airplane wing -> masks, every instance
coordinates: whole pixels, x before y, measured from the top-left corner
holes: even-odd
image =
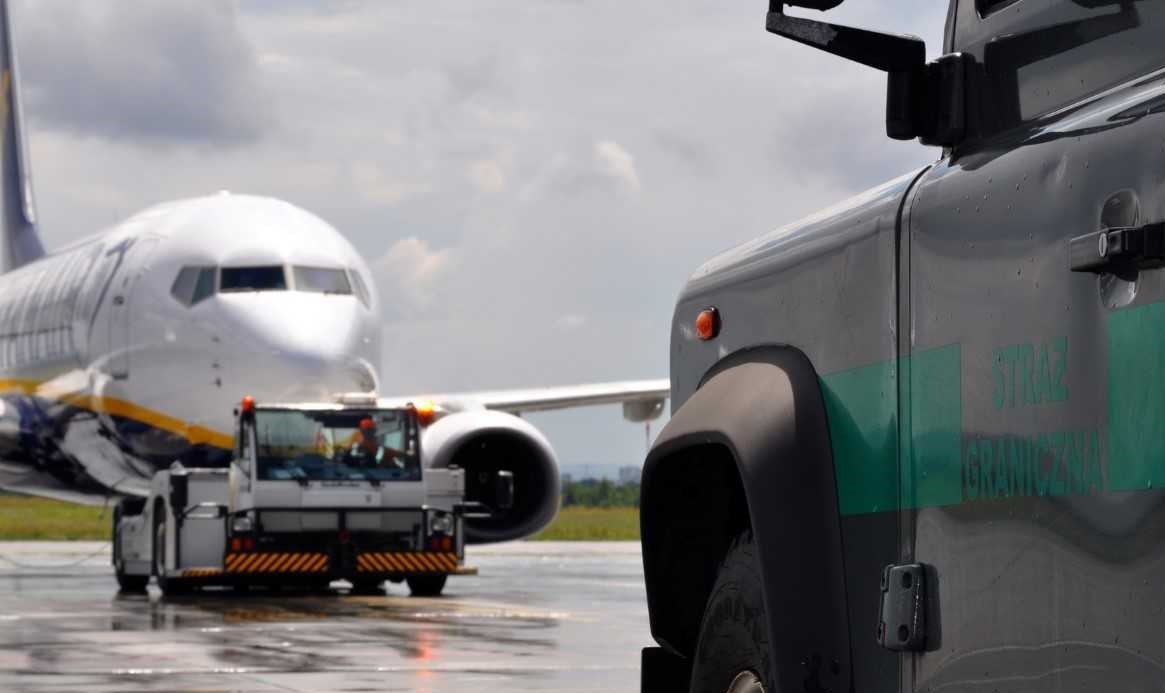
[[[408,403],[431,402],[450,411],[473,408],[483,408],[515,414],[606,404],[624,404],[625,416],[634,420],[645,420],[656,417],[662,410],[663,403],[670,395],[669,380],[659,379],[525,389],[383,398],[379,400],[380,406],[402,406]],[[633,410],[644,412],[633,419],[630,414]],[[654,411],[654,415],[647,416],[647,411]]]

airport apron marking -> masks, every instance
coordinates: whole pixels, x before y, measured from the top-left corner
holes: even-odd
[[[1072,393],[1066,374],[1071,349],[1067,337],[1055,335],[1040,342],[1001,346],[990,350],[990,370],[973,389],[981,405],[1013,425],[1013,431],[988,436],[964,427],[963,345],[957,343],[821,377],[833,453],[840,513],[850,515],[981,502],[1015,497],[1084,496],[1163,487],[1165,478],[1165,302],[1117,311],[1109,315],[1105,325],[1108,343],[1107,372],[1108,407],[1089,424],[1056,430],[1030,429],[1021,422],[1039,421],[1039,407],[1066,406]],[[900,417],[898,402],[905,404]]]

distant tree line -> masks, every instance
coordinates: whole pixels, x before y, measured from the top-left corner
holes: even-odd
[[[609,480],[583,479],[585,480],[564,480],[562,491],[562,506],[609,507],[639,507],[640,483],[616,483]]]

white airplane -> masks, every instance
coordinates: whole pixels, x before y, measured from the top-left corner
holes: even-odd
[[[0,0],[0,132],[0,478],[0,488],[79,502],[105,502],[112,496],[145,496],[153,473],[179,460],[189,466],[226,465],[231,455],[233,410],[244,394],[261,401],[325,400],[343,392],[380,390],[375,362],[380,358],[379,301],[368,265],[336,229],[310,213],[277,199],[223,193],[156,205],[99,234],[46,255],[38,234],[19,101],[17,66],[7,0]],[[668,393],[668,380],[659,380],[491,393],[385,398],[384,405],[429,399],[436,405],[421,444],[426,465],[456,464],[467,470],[469,499],[478,492],[472,481],[500,468],[515,473],[515,504],[507,516],[479,522],[466,530],[470,541],[498,541],[526,536],[548,524],[557,510],[559,485],[556,456],[544,436],[518,415],[522,412],[606,403],[623,403],[625,418],[642,422],[658,417]]]

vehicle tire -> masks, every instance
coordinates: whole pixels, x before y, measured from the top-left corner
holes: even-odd
[[[174,596],[188,593],[192,587],[187,581],[175,578],[168,578],[165,574],[165,542],[166,522],[163,517],[154,517],[153,561],[153,573],[158,586],[164,596]],[[162,513],[166,512],[162,506]]]
[[[447,580],[447,575],[441,574],[439,575],[428,575],[410,576],[406,578],[411,596],[422,597],[434,597],[439,596],[442,592]]]
[[[115,574],[119,587],[120,593],[141,593],[146,592],[149,580],[149,575],[130,575],[125,572],[124,563],[120,558],[115,558]]]
[[[323,595],[328,595],[333,594],[331,587],[331,581],[326,579],[309,581],[306,585],[306,591],[312,594]]]
[[[731,545],[720,568],[703,616],[693,664],[690,693],[760,693],[776,691],[769,653],[769,637],[763,603],[762,582],[755,543],[750,530],[738,536]]]
[[[123,505],[120,501],[114,508],[112,521],[113,525],[112,532],[112,561],[120,593],[138,593],[145,592],[149,581],[149,575],[140,576],[134,575],[128,575],[125,571],[125,565],[122,556],[122,549],[118,531],[119,524],[123,516]]]
[[[350,593],[356,595],[369,595],[384,594],[382,589],[383,581],[379,580],[352,580],[352,588]]]

